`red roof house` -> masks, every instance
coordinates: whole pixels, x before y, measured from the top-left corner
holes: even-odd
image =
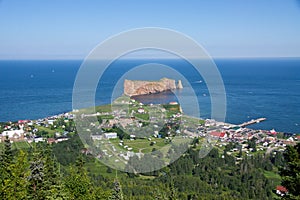
[[[225,136],[225,132],[218,132],[214,131],[210,133],[211,136],[216,137],[224,138]]]
[[[276,186],[276,194],[281,195],[279,196],[284,196],[288,191],[284,186]]]

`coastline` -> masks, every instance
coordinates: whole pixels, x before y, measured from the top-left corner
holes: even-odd
[[[239,133],[239,138],[246,134],[253,133],[259,133],[275,137],[276,139],[276,135],[280,135],[280,137],[286,136],[294,137],[296,142],[300,134],[294,133],[290,133],[276,132],[274,129],[270,130],[265,130],[246,128],[254,124],[259,123],[266,120],[266,118],[253,119],[247,122],[240,124],[235,124],[215,121],[214,119],[204,119],[186,116],[178,110],[177,114],[172,112],[174,117],[179,119],[182,117],[186,118],[184,119],[199,120],[203,121],[203,127],[206,129],[200,129],[203,130],[213,132],[218,132],[218,136],[229,132],[234,133],[230,130],[234,130],[235,133]],[[77,112],[83,112],[78,110],[74,110],[72,111],[66,112],[44,118],[32,120],[19,120],[15,122],[0,122],[0,127],[3,133],[10,131],[17,130],[25,130],[24,127],[35,127],[35,125],[40,126],[50,127],[54,129],[57,127],[53,126],[57,120],[64,119],[64,122],[74,121]],[[126,103],[121,104],[127,105],[132,104],[130,102],[138,102],[138,106],[141,110],[140,116],[144,115],[145,117],[146,114],[144,110],[148,109],[153,106],[158,106],[163,107],[168,106],[181,106],[176,102],[169,102],[169,104],[144,104],[137,101],[133,97]],[[96,106],[96,113],[90,115],[90,116],[103,117],[103,115],[108,116],[113,116],[108,118],[109,119],[120,118],[120,116],[115,116],[111,111],[107,111],[112,108],[112,104],[107,104],[103,105]],[[190,136],[197,137],[201,136],[202,137],[206,135],[200,132],[196,127],[194,127],[193,123],[188,123],[189,129],[194,130],[195,134],[190,131],[186,131],[186,133],[189,132]],[[106,112],[99,112],[99,107],[101,111],[102,106],[106,108]],[[31,132],[32,135],[31,138],[35,138],[34,132]],[[62,134],[67,136],[67,131]],[[43,141],[47,140],[44,137]],[[143,116],[142,118],[139,120],[143,120]],[[22,133],[25,134],[25,131]],[[116,123],[116,121],[113,122]],[[75,129],[74,132],[75,135]],[[246,136],[249,137],[249,135]]]

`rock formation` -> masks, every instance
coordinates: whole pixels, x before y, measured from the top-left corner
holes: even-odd
[[[161,80],[157,81],[149,81],[129,80],[125,80],[124,83],[124,94],[131,97],[132,96],[142,95],[151,94],[162,92],[164,91],[176,89],[176,84],[175,80],[166,78],[162,78]],[[181,81],[179,81],[178,86],[181,86],[180,88],[182,88],[182,86]]]
[[[183,87],[181,80],[178,80],[177,89],[182,89]]]

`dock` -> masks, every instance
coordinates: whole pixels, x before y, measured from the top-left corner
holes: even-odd
[[[250,121],[243,123],[237,126],[244,127],[252,124],[259,123],[266,120],[266,118],[260,118],[256,119],[253,119]]]

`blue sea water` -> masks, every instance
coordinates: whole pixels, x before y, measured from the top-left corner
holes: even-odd
[[[276,59],[217,59],[215,62],[220,72],[223,79],[226,91],[227,103],[227,110],[226,121],[231,123],[238,124],[255,118],[266,117],[267,121],[250,126],[251,128],[264,129],[268,130],[274,128],[278,131],[300,133],[300,59],[290,58],[278,58]],[[22,61],[8,60],[6,61],[0,61],[0,121],[15,121],[21,119],[36,119],[45,117],[72,110],[72,95],[73,87],[77,72],[82,62],[81,60],[55,61]],[[112,93],[115,86],[124,73],[135,66],[147,63],[154,62],[153,60],[119,60],[111,64],[111,66],[105,73],[104,78],[100,80],[95,99],[96,104],[103,104],[110,103]],[[177,70],[184,75],[194,89],[200,103],[201,117],[210,117],[210,97],[205,83],[201,76],[197,76],[194,69],[185,61],[171,59],[169,60],[157,60],[156,63],[160,63],[171,67]],[[158,95],[144,97],[140,100],[150,103],[167,103],[177,98],[171,93],[163,93]],[[148,79],[150,74],[144,73],[138,78],[143,79]]]

